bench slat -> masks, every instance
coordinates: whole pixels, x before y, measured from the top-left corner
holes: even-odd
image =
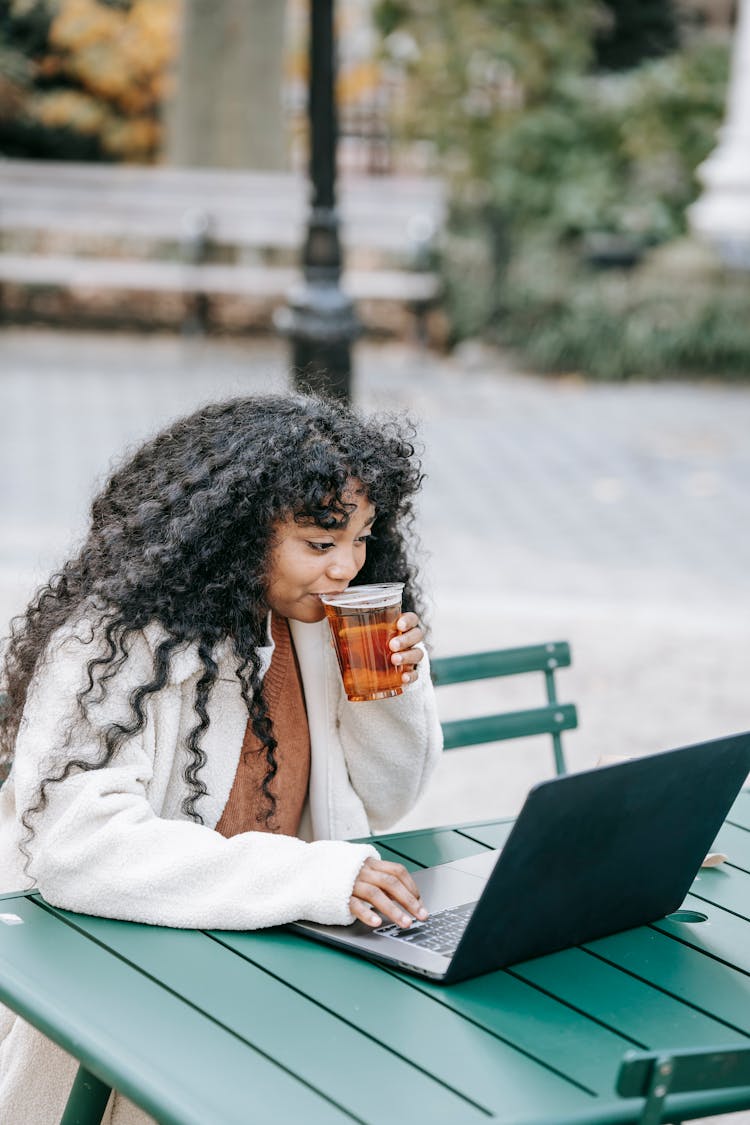
[[[56,162],[0,161],[0,230],[26,230],[166,238],[181,237],[190,214],[201,210],[210,217],[210,240],[227,245],[299,247],[307,219],[309,185],[301,175],[205,169],[185,169],[112,165],[78,165]],[[444,184],[435,178],[388,176],[343,178],[339,189],[339,210],[345,238],[354,247],[377,248],[402,254],[413,239],[413,225],[426,223],[435,231],[444,225],[447,205]]]
[[[309,181],[301,174],[0,159],[0,233],[7,237],[0,261],[0,281],[23,286],[47,286],[70,291],[129,292],[219,295],[281,300],[300,277],[297,264],[305,236],[309,210]],[[341,286],[353,301],[397,303],[419,316],[440,296],[440,282],[434,273],[408,268],[445,221],[448,194],[438,178],[343,176],[338,187],[341,241],[349,250],[350,265]],[[229,252],[230,264],[213,261],[217,247]],[[205,327],[210,315],[208,309],[197,315]],[[367,317],[377,317],[373,307]]]
[[[70,290],[97,289],[186,293],[225,294],[258,298],[285,297],[290,289],[302,280],[300,271],[292,267],[277,267],[213,264],[197,265],[161,260],[138,261],[129,259],[84,258],[65,256],[33,256],[0,254],[0,281],[18,284],[60,286]],[[345,272],[342,278],[342,288],[352,299],[407,302],[425,302],[437,298],[440,283],[434,274],[391,270],[353,270]]]
[[[94,210],[91,199],[75,203],[66,199],[61,215],[59,196],[56,203],[0,201],[0,231],[52,233],[69,237],[108,237],[114,239],[148,239],[165,242],[180,242],[189,236],[193,213],[205,210],[208,217],[208,240],[213,245],[270,251],[274,249],[299,250],[303,240],[306,220],[304,210],[293,211],[284,207],[207,210],[196,201],[194,205],[180,208],[166,199],[153,206],[144,207],[140,202],[127,205],[100,200]],[[411,215],[387,216],[373,213],[358,215],[344,210],[341,217],[342,240],[356,250],[367,249],[402,255],[409,252]]]

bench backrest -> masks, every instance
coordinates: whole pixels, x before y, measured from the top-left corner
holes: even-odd
[[[641,1097],[646,1099],[639,1125],[660,1125],[665,1111],[665,1099],[672,1094],[721,1091],[731,1088],[750,1088],[750,1047],[720,1047],[714,1048],[667,1050],[651,1052],[629,1052],[624,1058],[619,1071],[616,1085],[617,1093],[624,1097]],[[729,1112],[731,1106],[717,1102],[716,1108],[708,1108],[700,1113]],[[750,1100],[750,1090],[745,1089],[741,1105],[745,1108]]]
[[[544,644],[433,658],[431,662],[432,677],[436,687],[459,683],[531,673],[543,674],[547,701],[546,705],[518,711],[497,712],[472,718],[446,721],[442,723],[445,749],[544,734],[550,734],[556,772],[562,774],[567,772],[560,733],[578,726],[577,712],[574,704],[558,702],[555,678],[556,669],[571,665],[570,645],[565,642],[550,642]]]
[[[277,249],[300,250],[308,214],[309,184],[303,174],[291,173],[17,160],[0,160],[0,232],[55,232],[72,235],[178,242],[194,237],[198,230],[210,244],[254,250]],[[406,255],[426,224],[436,233],[444,224],[447,205],[445,186],[437,178],[401,176],[342,176],[338,190],[343,236],[348,246]]]

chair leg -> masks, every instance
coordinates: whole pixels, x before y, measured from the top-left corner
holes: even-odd
[[[61,1120],[59,1125],[100,1125],[112,1089],[81,1065],[78,1070]]]

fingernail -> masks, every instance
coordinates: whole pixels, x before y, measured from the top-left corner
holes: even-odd
[[[396,655],[393,659],[393,663],[397,665],[401,664],[404,658],[400,655]]]
[[[379,925],[382,923],[382,919],[376,913],[371,913],[370,918],[371,922],[375,925]]]
[[[398,650],[400,646],[400,642],[398,638],[393,638],[389,643],[389,647],[394,651]]]
[[[402,928],[408,928],[411,924],[413,919],[407,915],[402,915],[399,923]]]
[[[400,630],[405,630],[407,626],[406,622],[404,619],[400,619],[397,623],[397,628]]]
[[[422,921],[426,920],[429,916],[428,911],[424,907],[420,907],[417,913],[417,917]]]

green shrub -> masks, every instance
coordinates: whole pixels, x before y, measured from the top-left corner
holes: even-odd
[[[397,133],[409,138],[430,139],[453,178],[457,190],[484,195],[484,183],[492,173],[491,155],[494,138],[513,126],[529,108],[541,105],[565,76],[579,73],[589,65],[593,52],[592,42],[599,9],[597,0],[380,0],[375,6],[375,17],[383,38],[383,60],[400,85],[392,124]]]
[[[691,278],[650,272],[647,265],[630,272],[601,273],[583,270],[572,257],[538,246],[526,257],[518,258],[504,279],[503,292],[487,332],[495,341],[514,349],[527,365],[545,371],[580,372],[601,379],[647,378],[706,375],[736,379],[750,379],[750,278],[718,270]]]
[[[494,205],[506,211],[516,229],[540,228],[561,239],[596,231],[630,233],[648,244],[675,236],[685,229],[685,210],[698,191],[694,170],[713,148],[723,113],[728,67],[727,47],[712,43],[696,43],[689,48],[622,74],[580,75],[564,80],[546,103],[524,114],[515,126],[495,136],[491,162],[490,184]]]
[[[694,170],[713,148],[723,113],[728,61],[724,45],[698,44],[624,74],[569,76],[559,82],[555,96],[523,114],[512,128],[497,132],[490,154],[489,202],[455,208],[442,258],[453,341],[485,332],[522,350],[525,360],[543,369],[574,369],[604,378],[696,372],[741,376],[750,369],[750,340],[741,311],[748,294],[743,279],[694,287],[688,299],[676,281],[645,284],[638,269],[631,274],[594,273],[586,263],[606,240],[637,256],[650,248],[679,239],[686,231],[686,210],[699,191]]]
[[[590,264],[614,255],[637,257],[685,235],[687,209],[699,191],[695,170],[713,148],[725,109],[729,46],[696,33],[677,49],[678,7],[672,0],[604,0],[381,0],[377,7],[385,55],[401,74],[403,89],[394,123],[405,135],[431,139],[452,185],[453,209],[442,247],[441,262],[452,341],[484,333],[522,350],[525,361],[545,369],[578,370],[607,378],[698,372],[743,376],[750,367],[750,329],[744,330],[747,288],[744,280],[711,277],[685,291],[676,278],[657,280],[646,271],[594,273]]]

